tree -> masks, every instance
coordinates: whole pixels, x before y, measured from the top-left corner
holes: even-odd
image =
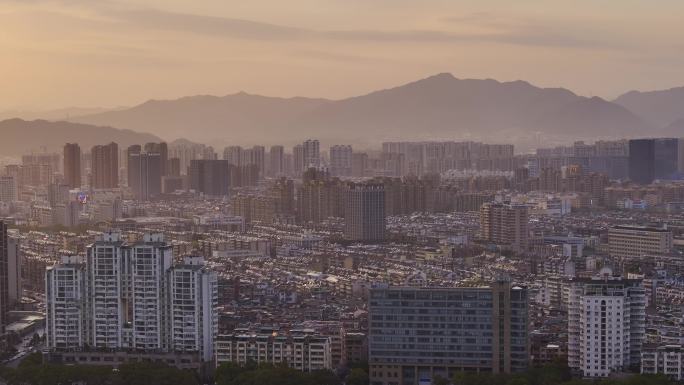
[[[346,379],[346,385],[369,385],[369,378],[368,373],[364,370],[360,368],[353,368],[350,372]],[[437,385],[437,383],[434,384]]]
[[[241,373],[245,372],[246,369],[235,363],[230,362],[221,364],[216,370],[215,375],[216,385],[228,385],[238,377]]]
[[[438,375],[434,377],[433,384],[434,385],[448,385],[450,384],[449,380],[445,378]]]

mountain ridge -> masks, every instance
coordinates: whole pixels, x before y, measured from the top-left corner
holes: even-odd
[[[666,127],[680,119],[684,118],[684,86],[661,90],[647,91],[639,91],[633,90],[621,95],[612,101],[615,103],[621,105],[638,115],[651,122],[659,127]]]
[[[541,138],[550,145],[571,141],[648,135],[661,126],[654,124],[621,105],[601,98],[580,96],[564,88],[542,88],[522,80],[503,82],[492,79],[460,79],[449,73],[440,73],[398,86],[375,91],[362,95],[335,100],[319,98],[294,97],[288,98],[261,96],[242,91],[222,96],[197,95],[168,100],[151,100],[127,109],[80,116],[72,119],[79,122],[148,131],[169,141],[181,137],[198,142],[211,143],[216,146],[231,144],[295,144],[308,136],[331,142],[374,144],[387,140],[466,139],[500,141],[503,134],[523,147],[538,143]]]
[[[61,121],[54,122],[45,120],[35,120],[29,121],[17,118],[0,121],[0,133],[3,139],[0,143],[0,153],[6,156],[19,156],[29,152],[43,149],[60,152],[66,142],[78,142],[83,152],[89,151],[92,146],[99,144],[104,144],[114,141],[122,148],[132,144],[142,144],[148,142],[157,142],[162,140],[158,137],[150,134],[137,132],[131,130]]]

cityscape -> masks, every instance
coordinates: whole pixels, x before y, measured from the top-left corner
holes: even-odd
[[[8,55],[0,102],[0,385],[672,385],[684,382],[684,87],[682,42],[662,30],[680,31],[684,5],[666,2],[658,10],[639,1],[599,4],[586,1],[512,5],[498,0],[478,2],[354,2],[293,0],[289,5],[263,0],[253,2],[114,1],[96,3],[42,0],[0,3],[0,21],[8,27],[0,46]],[[638,39],[632,30],[638,25],[646,31]]]

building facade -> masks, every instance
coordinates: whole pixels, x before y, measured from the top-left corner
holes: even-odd
[[[612,257],[623,257],[636,258],[648,255],[662,255],[667,254],[671,251],[673,244],[673,233],[665,228],[661,228],[642,226],[615,226],[609,229],[609,252]]]
[[[660,346],[654,346],[644,347],[641,354],[641,374],[663,374],[676,381],[680,381],[684,380],[684,350],[681,345],[664,345]]]
[[[527,289],[507,282],[497,282],[487,287],[433,288],[379,287],[370,289],[369,310],[369,364],[371,385],[416,385],[431,381],[438,377],[449,379],[456,373],[462,371],[472,371],[486,373],[507,373],[525,370],[528,364],[528,300]]]
[[[347,194],[345,218],[345,237],[347,240],[364,242],[379,241],[384,241],[386,237],[386,224],[385,191],[384,186],[380,184],[350,184],[347,189]]]
[[[109,232],[87,248],[86,260],[80,260],[76,257],[64,257],[61,263],[46,269],[47,330],[47,348],[53,351],[75,351],[91,349],[126,350],[141,352],[172,352],[197,353],[202,361],[213,361],[213,341],[217,333],[217,275],[208,271],[201,257],[187,257],[180,263],[173,264],[172,246],[166,243],[161,234],[145,234],[140,241],[132,243],[124,242],[119,233]]]
[[[119,165],[118,158],[119,156],[118,145],[113,142],[107,145],[98,145],[93,147],[91,151],[92,166],[91,169],[91,187],[95,189],[110,189],[119,187]]]
[[[275,332],[270,333],[254,332],[242,330],[230,335],[219,335],[216,342],[216,366],[228,362],[244,365],[249,362],[260,363],[268,363],[276,365],[285,364],[294,369],[307,372],[328,369],[333,369],[331,354],[331,342],[329,337],[303,332],[294,331],[281,335]]]
[[[487,241],[500,245],[505,246],[517,251],[522,251],[526,249],[528,245],[529,232],[528,227],[528,209],[526,206],[500,203],[484,203],[480,209],[480,225],[482,238]]]
[[[71,188],[81,188],[81,156],[82,156],[80,147],[78,143],[66,143],[64,147],[63,154],[64,183],[68,185]]]
[[[604,268],[598,275],[590,279],[579,279],[571,282],[568,298],[568,367],[578,371],[585,377],[607,377],[616,372],[626,371],[639,365],[641,358],[641,350],[645,333],[645,293],[640,280],[631,280],[614,277],[610,268]]]
[[[335,145],[330,148],[330,171],[332,176],[342,176],[346,177],[352,175],[352,157],[353,151],[351,145]]]

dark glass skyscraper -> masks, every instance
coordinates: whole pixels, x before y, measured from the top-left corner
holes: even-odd
[[[678,170],[679,146],[679,139],[673,138],[661,138],[655,139],[654,148],[654,161],[655,179],[671,179],[675,178]]]
[[[655,139],[637,139],[629,141],[629,173],[630,179],[634,182],[642,184],[649,184],[655,179],[671,179],[676,178],[678,172],[679,160],[679,139],[673,138],[657,138]]]
[[[161,155],[158,153],[141,153],[129,152],[128,156],[129,178],[129,184],[137,200],[148,200],[153,197],[158,196],[161,192]]]
[[[629,177],[633,182],[641,184],[650,184],[655,178],[655,139],[636,139],[629,141]]]

